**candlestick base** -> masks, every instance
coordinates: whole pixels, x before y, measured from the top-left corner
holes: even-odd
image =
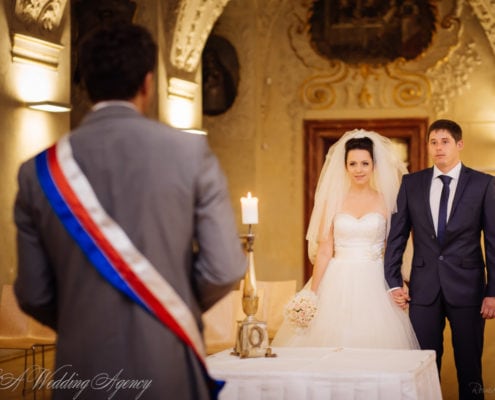
[[[272,353],[271,349],[268,345],[268,335],[266,322],[256,320],[254,317],[250,316],[242,321],[238,321],[237,334],[237,339],[235,347],[232,354],[243,358],[266,357],[275,357],[276,355]]]

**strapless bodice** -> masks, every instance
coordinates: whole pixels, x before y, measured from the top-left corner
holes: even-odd
[[[372,212],[358,219],[346,213],[338,213],[333,220],[333,224],[335,256],[330,260],[322,275],[317,292],[317,312],[310,326],[303,331],[294,332],[294,328],[289,321],[285,319],[271,344],[276,347],[303,346],[309,347],[360,348],[420,349],[408,315],[394,303],[387,291],[388,287],[384,278],[383,265],[383,251],[387,228],[387,218],[380,214]],[[307,283],[305,289],[310,289],[312,281]]]
[[[377,212],[368,213],[359,218],[357,218],[349,214],[340,212],[335,215],[334,222],[334,240],[335,246],[334,250],[336,259],[358,259],[375,260],[380,259],[383,255],[386,232],[386,220],[384,216]]]

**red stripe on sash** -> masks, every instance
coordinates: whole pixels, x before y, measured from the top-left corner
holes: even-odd
[[[50,172],[61,194],[74,214],[90,236],[91,236],[115,268],[157,318],[168,327],[184,342],[194,351],[200,360],[204,363],[203,357],[185,332],[168,311],[154,296],[145,285],[141,282],[139,278],[129,267],[125,261],[105,237],[93,220],[88,214],[85,208],[81,203],[69,184],[59,166],[56,153],[56,144],[47,151],[47,156]]]

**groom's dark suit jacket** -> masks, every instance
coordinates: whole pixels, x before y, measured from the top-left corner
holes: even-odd
[[[433,168],[427,169],[404,176],[398,196],[397,205],[397,212],[393,214],[385,259],[385,276],[389,287],[402,287],[403,280],[401,274],[402,255],[411,229],[413,234],[414,249],[409,287],[411,304],[428,305],[434,301],[441,289],[447,303],[453,306],[478,306],[485,296],[495,296],[495,179],[491,176],[463,166],[462,166],[445,235],[444,244],[440,246],[435,232],[429,199]],[[484,234],[485,259],[482,252],[481,238],[482,230]]]

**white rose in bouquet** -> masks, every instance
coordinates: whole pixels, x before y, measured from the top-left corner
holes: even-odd
[[[284,316],[297,331],[303,331],[308,327],[315,316],[317,311],[317,307],[316,302],[317,298],[315,293],[310,290],[302,290],[293,297],[285,307]]]

